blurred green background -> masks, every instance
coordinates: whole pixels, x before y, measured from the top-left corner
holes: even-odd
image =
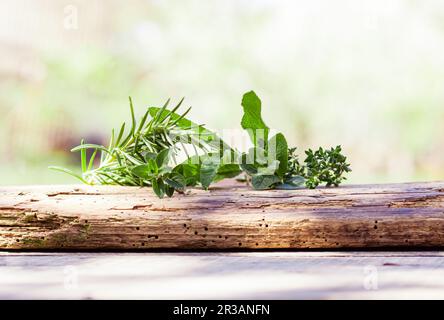
[[[127,98],[131,94],[140,115],[146,106],[161,105],[169,96],[176,101],[185,95],[187,105],[194,106],[190,117],[214,129],[238,128],[241,116],[240,102],[243,92],[254,89],[263,101],[265,119],[269,126],[285,133],[292,144],[301,148],[342,144],[353,169],[348,181],[354,183],[391,182],[444,179],[444,2],[439,0],[413,1],[324,1],[222,0],[214,1],[68,0],[1,0],[0,9],[0,184],[36,184],[77,182],[72,177],[46,169],[48,165],[62,165],[78,169],[77,155],[67,152],[84,137],[89,142],[107,142],[110,129],[129,119]]]

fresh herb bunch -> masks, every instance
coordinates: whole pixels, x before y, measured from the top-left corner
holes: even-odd
[[[116,137],[113,129],[108,147],[94,144],[85,144],[83,140],[80,145],[70,150],[73,152],[80,151],[82,173],[78,174],[68,169],[57,167],[50,168],[67,173],[90,185],[99,184],[111,184],[135,186],[151,186],[156,194],[161,198],[165,196],[172,196],[174,191],[183,192],[187,186],[194,186],[200,183],[206,190],[212,182],[228,177],[232,177],[240,173],[239,166],[221,163],[220,158],[210,162],[209,155],[225,150],[235,155],[235,151],[230,148],[214,133],[208,130],[202,125],[198,125],[185,118],[191,108],[180,114],[175,113],[182,104],[183,99],[171,110],[166,109],[170,101],[169,99],[162,108],[149,107],[137,125],[132,101],[130,97],[131,125],[129,132],[125,136],[125,122],[120,128],[119,133]],[[177,157],[179,153],[183,153],[187,156],[185,161],[177,164]],[[99,166],[94,167],[94,162],[98,151],[101,155]],[[193,156],[188,153],[186,145],[190,146],[194,152]],[[87,149],[93,149],[93,151],[88,161],[87,157]]]
[[[343,175],[351,171],[350,166],[346,161],[348,159],[343,155],[341,146],[337,146],[336,148],[324,149],[321,147],[315,151],[309,149],[305,151],[306,157],[303,164],[300,164],[296,152],[296,148],[289,149],[288,170],[286,177],[290,178],[293,176],[302,176],[305,180],[305,186],[308,188],[313,189],[323,183],[328,187],[333,186],[338,186],[342,181],[347,179]]]
[[[320,148],[314,152],[310,149],[305,152],[307,156],[303,165],[301,165],[295,152],[297,148],[288,148],[287,142],[284,135],[280,132],[268,140],[269,129],[261,117],[261,101],[257,95],[252,91],[245,93],[242,100],[242,105],[244,113],[241,123],[242,128],[248,131],[251,140],[254,146],[246,153],[242,154],[240,161],[240,165],[243,171],[250,177],[253,188],[258,189],[270,189],[274,188],[283,189],[292,189],[301,187],[305,183],[306,188],[316,188],[319,184],[324,183],[328,186],[337,186],[345,179],[344,174],[351,171],[350,165],[346,163],[346,157],[341,154],[342,150],[340,146],[326,150]]]
[[[242,171],[246,173],[254,189],[295,189],[304,185],[309,188],[315,188],[323,182],[328,186],[337,186],[345,179],[344,174],[351,171],[340,146],[326,150],[320,148],[315,151],[307,150],[303,165],[299,161],[294,148],[289,149],[285,136],[280,132],[269,139],[269,128],[261,117],[261,99],[252,90],[243,95],[242,104],[244,114],[241,121],[241,127],[247,131],[254,146],[241,155],[213,132],[185,118],[191,108],[180,114],[176,113],[183,102],[183,98],[172,110],[167,109],[170,99],[161,108],[149,107],[140,121],[136,122],[132,100],[129,97],[131,116],[131,128],[125,135],[125,123],[122,124],[116,137],[113,129],[108,147],[95,144],[87,144],[82,140],[80,145],[70,151],[80,152],[81,166],[81,175],[59,166],[50,168],[67,173],[90,185],[101,184],[140,186],[151,186],[158,197],[172,196],[175,191],[182,193],[186,187],[199,185],[207,190],[211,183],[238,176]],[[100,152],[100,163],[95,165],[96,155]],[[186,160],[178,163],[177,156],[185,156]],[[88,160],[87,149],[93,150]],[[186,149],[193,149],[192,154]]]

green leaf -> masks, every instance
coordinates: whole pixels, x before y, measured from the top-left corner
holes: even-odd
[[[195,186],[199,180],[199,166],[196,164],[183,163],[178,165],[173,169],[173,173],[178,173],[182,175],[185,179],[186,183],[185,182],[185,186]]]
[[[145,164],[143,165],[139,165],[134,167],[131,171],[132,173],[140,178],[144,179],[148,179],[152,177],[153,171],[150,165],[149,164]]]
[[[140,132],[143,128],[147,119],[147,118],[149,114],[148,110],[147,110],[141,120],[138,127],[137,132]]]
[[[125,128],[125,121],[122,125],[117,138],[115,145],[118,146],[119,146],[119,144],[123,136]]]
[[[157,166],[160,168],[163,166],[168,164],[169,159],[170,149],[165,149],[161,151],[160,151],[157,156],[156,159]]]
[[[275,189],[282,190],[295,190],[303,188],[303,186],[296,186],[291,184],[283,183],[284,184],[280,183],[281,184],[276,184]]]
[[[176,125],[182,129],[188,129],[197,125],[184,117],[182,117],[182,119],[180,115],[175,113],[171,113],[171,111],[164,109],[166,108],[153,107],[149,107],[148,111],[152,118],[164,118],[168,116],[170,116],[172,120],[173,120],[177,121]]]
[[[264,190],[272,188],[274,184],[281,182],[280,178],[274,175],[254,175],[252,178],[252,185],[254,189],[260,190]]]
[[[293,185],[294,186],[299,187],[305,183],[305,178],[301,176],[297,175],[286,179],[285,180],[284,182],[287,184]]]
[[[81,152],[81,166],[83,174],[85,171],[86,173],[87,168],[86,157],[86,149],[82,149],[80,150]],[[84,144],[84,140],[82,138],[81,143],[82,146]]]
[[[245,163],[264,165],[268,163],[268,160],[266,156],[266,150],[260,147],[253,147],[248,150],[247,157],[245,160],[248,161]]]
[[[148,160],[151,159],[156,160],[157,154],[152,152],[147,152],[144,157],[146,161],[150,161]]]
[[[258,174],[261,175],[274,175],[277,171],[279,168],[279,164],[280,164],[279,160],[274,160],[266,167],[262,167],[258,168]]]
[[[174,174],[169,178],[164,181],[170,186],[177,190],[182,191],[185,189],[186,185],[186,181],[185,177],[180,174],[176,173],[172,173]]]
[[[240,165],[241,169],[249,175],[253,175],[258,173],[258,170],[254,165],[250,164],[241,163]]]
[[[133,98],[129,97],[130,108],[132,123],[131,129],[130,131],[132,135],[134,135],[136,127],[136,121],[135,117],[133,104],[132,99]]]
[[[296,175],[285,179],[283,184],[280,184],[276,185],[276,189],[289,190],[293,190],[303,188],[304,184],[306,181],[304,177],[297,175]]]
[[[109,150],[103,146],[102,145],[92,144],[82,144],[80,145],[75,147],[71,149],[71,152],[82,151],[80,150],[89,149],[98,149],[107,153],[109,153]]]
[[[157,175],[159,171],[159,167],[158,169],[157,163],[156,161],[152,159],[148,159],[147,165],[148,164],[150,168],[151,171],[152,169],[153,174]]]
[[[169,166],[165,166],[161,167],[158,171],[158,175],[162,175],[160,176],[166,175],[172,172],[172,171],[174,169]]]
[[[165,187],[164,183],[162,179],[152,179],[152,182],[151,180],[153,190],[155,193],[159,198],[163,198],[165,194]]]
[[[219,151],[222,156],[227,149],[235,153],[237,152],[221,139],[216,139],[218,136],[213,132],[207,129],[203,125],[199,125],[184,117],[190,110],[189,108],[185,113],[181,115],[162,108],[154,107],[150,107],[148,110],[149,114],[154,118],[158,117],[165,118],[169,116],[175,125],[184,130],[189,130],[195,134],[198,135],[201,141],[206,143],[214,149]]]
[[[49,166],[48,168],[52,170],[62,172],[70,175],[78,179],[84,183],[86,184],[90,184],[85,180],[84,180],[82,176],[68,169],[56,166]]]
[[[201,165],[200,172],[200,179],[199,181],[204,189],[207,190],[210,185],[214,180],[215,179],[220,163],[208,158],[203,161]]]
[[[250,138],[255,146],[259,146],[261,145],[265,147],[266,142],[268,141],[268,137],[269,129],[262,119],[261,114],[261,101],[253,90],[244,94],[242,101],[242,105],[244,112],[241,122],[242,128],[248,130]],[[258,136],[259,132],[263,133],[262,136]]]
[[[98,150],[96,148],[90,158],[88,166],[87,171],[89,171],[93,168],[95,156],[96,156]]]
[[[279,167],[275,173],[282,179],[288,170],[288,145],[286,139],[282,133],[278,133],[270,139],[268,146],[269,149],[268,154],[269,160],[279,160]]]
[[[243,171],[250,175],[253,175],[257,173],[258,171],[258,170],[254,163],[251,163],[251,161],[249,158],[248,154],[243,153],[241,157],[241,161],[240,166]]]
[[[217,171],[217,173],[214,179],[214,182],[229,178],[233,178],[239,175],[241,172],[239,165],[235,164],[222,164],[224,165],[220,165]]]
[[[172,197],[175,191],[175,188],[168,185],[165,185],[165,192],[168,197]]]

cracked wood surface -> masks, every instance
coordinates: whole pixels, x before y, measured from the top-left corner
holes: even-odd
[[[106,186],[36,186],[0,187],[0,249],[7,250],[31,249],[36,250],[79,250],[216,249],[333,249],[356,248],[423,248],[444,247],[444,182],[416,183],[381,185],[351,185],[338,188],[256,191],[232,181],[217,185],[208,192],[192,188],[187,195],[176,195],[170,199],[158,200],[150,188]]]

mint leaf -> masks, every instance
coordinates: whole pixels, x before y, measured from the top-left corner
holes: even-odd
[[[241,172],[239,165],[235,164],[224,164],[219,166],[218,170],[213,182],[215,182],[228,178],[233,178],[239,175]]]
[[[269,159],[275,159],[279,161],[279,167],[276,171],[276,174],[282,179],[288,170],[288,145],[286,139],[282,133],[278,133],[270,139],[268,147],[269,147]]]
[[[303,186],[306,181],[304,177],[297,175],[293,176],[292,176],[285,179],[283,184],[278,184],[276,187],[276,189],[290,190],[299,189]]]
[[[200,179],[199,181],[204,189],[207,190],[210,185],[216,177],[217,173],[220,163],[208,158],[208,159],[203,160],[200,170]]]
[[[297,176],[292,176],[286,179],[285,178],[285,183],[288,184],[299,187],[305,183],[305,178],[299,175],[295,175]]]
[[[258,168],[258,174],[261,175],[274,175],[279,168],[280,163],[279,160],[274,160],[266,167],[262,167]]]
[[[254,175],[252,178],[252,184],[254,188],[255,189],[260,190],[264,190],[269,189],[275,184],[281,182],[281,181],[278,176],[272,175]]]
[[[248,154],[244,153],[245,154],[242,154],[240,161],[240,166],[243,171],[250,175],[252,175],[257,174],[258,170],[258,169],[255,164],[251,160]]]

